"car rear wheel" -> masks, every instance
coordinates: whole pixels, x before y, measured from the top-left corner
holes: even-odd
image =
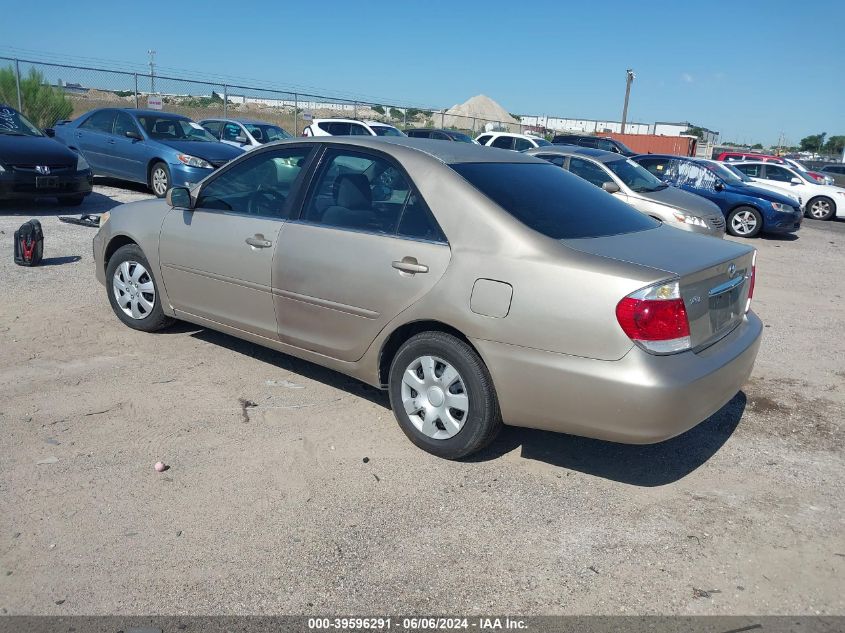
[[[158,287],[150,265],[139,246],[132,244],[118,248],[109,261],[106,272],[107,293],[113,310],[119,319],[131,328],[147,332],[160,330],[170,325],[174,320],[163,313]]]
[[[762,217],[758,211],[752,207],[742,206],[732,210],[727,219],[727,229],[730,234],[735,236],[749,238],[757,236],[761,231],[763,227],[763,222]]]
[[[162,162],[156,162],[153,166],[150,172],[150,176],[149,187],[158,198],[164,198],[170,186],[170,175],[168,166]]]
[[[501,414],[490,374],[478,354],[464,341],[447,333],[434,331],[417,334],[404,343],[392,361],[389,377],[389,393],[392,408],[402,430],[414,444],[428,452],[447,459],[459,459],[479,450],[495,438],[502,425]]]
[[[810,200],[808,203],[806,208],[808,217],[819,220],[829,220],[833,218],[836,212],[836,206],[832,199],[823,196],[819,196]]]

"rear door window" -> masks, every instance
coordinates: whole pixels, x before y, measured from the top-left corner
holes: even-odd
[[[731,165],[733,168],[738,170],[747,176],[755,178],[762,178],[762,166],[760,165],[745,164],[741,161],[738,161]]]
[[[116,112],[113,110],[102,110],[94,113],[80,125],[80,128],[105,133],[112,133],[113,125]]]
[[[353,123],[348,125],[350,125],[349,135],[361,135],[370,136],[372,135],[367,128],[362,125]]]
[[[479,144],[486,145],[489,140],[490,140],[491,136],[489,135],[482,135],[477,138],[477,141]]]
[[[503,209],[530,228],[554,239],[568,239],[594,237],[642,231],[658,227],[659,223],[585,181],[551,164],[533,163],[458,163],[450,166],[459,174]]]
[[[512,149],[514,140],[513,137],[505,136],[497,136],[490,145],[493,147],[504,149]]]
[[[569,171],[598,187],[602,187],[603,183],[614,180],[605,171],[605,170],[593,162],[571,156],[569,166]]]

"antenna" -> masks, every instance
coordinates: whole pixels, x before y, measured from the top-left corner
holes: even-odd
[[[146,52],[149,56],[149,60],[151,87],[151,93],[155,93],[155,85],[154,80],[155,74],[155,60],[156,50],[150,49]]]

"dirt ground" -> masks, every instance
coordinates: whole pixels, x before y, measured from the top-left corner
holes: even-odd
[[[845,407],[845,339],[842,335],[845,287],[845,222],[824,223],[806,220],[797,238],[761,239],[754,307],[767,326],[753,379],[722,411],[683,436],[658,445],[634,447],[508,427],[492,447],[470,461],[442,461],[414,448],[395,424],[385,395],[341,375],[218,333],[184,324],[154,336],[121,326],[93,274],[90,228],[63,224],[55,216],[100,211],[147,194],[102,181],[82,208],[5,204],[0,213],[0,613],[21,614],[595,614],[845,614],[845,532],[843,528],[843,411]],[[12,232],[27,218],[40,217],[46,233],[45,266],[26,270],[12,263]],[[171,466],[164,474],[152,470],[159,459]]]

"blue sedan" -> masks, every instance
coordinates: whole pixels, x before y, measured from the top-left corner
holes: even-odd
[[[146,184],[159,197],[164,197],[169,188],[175,186],[192,187],[217,168],[243,153],[241,149],[219,142],[202,127],[185,116],[150,110],[106,108],[94,110],[71,122],[59,122],[54,129],[55,138],[83,155],[95,174]]]
[[[719,206],[726,219],[726,230],[731,235],[748,238],[755,237],[761,233],[792,233],[799,230],[803,216],[800,201],[785,191],[778,193],[776,188],[764,189],[742,180],[740,176],[723,163],[704,159],[666,155],[649,154],[636,156],[632,159],[665,182],[706,198]]]

